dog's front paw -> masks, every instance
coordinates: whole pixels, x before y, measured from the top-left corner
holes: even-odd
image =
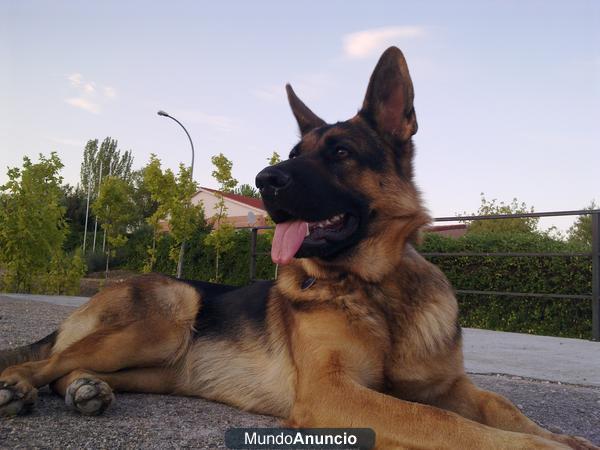
[[[568,445],[571,449],[578,450],[600,450],[600,447],[596,446],[592,443],[586,439],[581,437],[569,435],[553,434],[551,438],[555,441]]]
[[[37,397],[37,389],[30,385],[22,382],[18,383],[10,384],[7,382],[0,382],[0,416],[6,416],[8,417],[27,413],[31,410]]]
[[[107,383],[98,379],[90,378],[78,378],[69,385],[66,391],[65,400],[66,404],[85,415],[98,415],[105,411],[111,404],[114,400],[114,396],[110,387]]]

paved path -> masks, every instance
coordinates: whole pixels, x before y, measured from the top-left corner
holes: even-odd
[[[531,335],[474,329],[464,329],[464,343],[465,365],[468,372],[481,374],[498,373],[571,384],[600,387],[600,342],[594,342],[585,340]]]
[[[30,415],[9,419],[0,419],[0,448],[141,448],[148,449],[191,448],[210,449],[223,448],[223,434],[228,427],[277,426],[277,419],[242,412],[227,406],[198,399],[156,395],[118,394],[116,404],[100,417],[83,417],[67,409],[62,399],[42,388],[37,406]],[[591,361],[598,344],[584,341],[534,337],[467,329],[465,333],[467,367],[470,371],[490,373],[511,373],[519,376],[499,375],[472,375],[473,380],[483,388],[498,392],[508,397],[529,416],[551,430],[584,436],[600,445],[600,389],[596,387],[597,373],[573,378],[579,386],[534,380],[524,378],[549,379],[554,376],[567,377],[567,370],[551,370],[557,361],[550,352],[557,348],[573,361],[591,371],[597,361]],[[53,330],[73,309],[73,304],[80,304],[85,299],[36,297],[30,299],[0,294],[0,348],[13,347],[39,339]],[[549,353],[548,357],[531,358],[531,350]],[[520,372],[526,366],[528,372]],[[584,353],[576,355],[582,348]]]
[[[71,306],[76,307],[81,305],[89,300],[89,297],[70,296],[52,295],[44,295],[22,294],[4,293],[0,293],[0,297],[1,296],[12,299],[22,299],[26,300],[43,302],[63,306]]]

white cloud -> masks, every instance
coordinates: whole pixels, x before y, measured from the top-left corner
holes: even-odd
[[[83,84],[83,91],[87,93],[92,93],[96,91],[95,84],[96,83],[90,82]]]
[[[343,37],[343,47],[344,55],[352,59],[358,59],[367,57],[374,54],[378,54],[387,47],[394,44],[398,44],[399,40],[419,38],[426,35],[425,28],[420,26],[399,26],[395,27],[389,27],[365,30],[348,34]]]
[[[104,96],[107,98],[112,99],[116,98],[117,94],[115,89],[114,88],[109,86],[105,86],[103,89]]]
[[[107,103],[116,99],[117,95],[116,89],[110,86],[102,86],[99,88],[96,82],[84,79],[82,73],[72,73],[66,77],[70,84],[77,93],[77,96],[65,99],[65,102],[73,106],[98,115],[101,111],[101,107]]]
[[[73,86],[77,87],[81,85],[82,83],[83,76],[79,73],[72,73],[74,74],[70,74],[67,78]]]
[[[71,98],[65,99],[65,102],[72,106],[76,107],[95,114],[100,114],[100,106],[85,98],[81,97],[77,97],[75,98]]]

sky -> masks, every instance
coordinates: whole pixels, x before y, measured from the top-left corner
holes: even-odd
[[[151,153],[157,154],[165,166],[176,169],[180,161],[189,164],[192,155],[186,136],[176,123],[155,113],[162,108],[185,124],[196,147],[194,179],[204,186],[216,187],[209,157],[222,152],[234,162],[233,174],[240,182],[253,184],[255,174],[265,166],[273,150],[285,157],[298,138],[297,126],[286,102],[284,86],[288,81],[309,107],[328,122],[349,119],[360,108],[370,74],[382,51],[394,44],[403,50],[412,75],[419,131],[414,138],[418,151],[415,160],[416,182],[433,217],[477,212],[481,196],[508,202],[515,198],[540,211],[581,209],[600,196],[600,1],[295,1],[171,1],[167,2],[111,1],[107,2],[0,0],[0,184],[6,181],[6,167],[21,166],[23,157],[57,152],[65,165],[64,181],[77,185],[83,148],[88,139],[116,138],[122,150],[133,150],[135,168],[146,164]],[[543,222],[566,228],[565,218]]]

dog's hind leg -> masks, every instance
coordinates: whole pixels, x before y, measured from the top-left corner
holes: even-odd
[[[87,370],[103,373],[109,373],[129,368],[142,367],[159,367],[172,365],[186,351],[191,335],[191,328],[175,326],[167,321],[137,321],[120,330],[101,329],[81,339],[63,350],[53,354],[48,359],[26,363],[5,369],[0,377],[0,415],[14,415],[26,411],[35,400],[36,388],[50,383],[76,370]]]
[[[161,367],[173,365],[187,350],[192,334],[196,316],[201,304],[200,294],[192,287],[166,277],[152,275],[140,277],[118,286],[106,289],[95,296],[63,322],[49,352],[43,354],[37,362],[29,358],[29,362],[7,367],[0,375],[0,415],[14,415],[25,411],[35,402],[36,388],[53,382],[76,370],[87,370],[102,373],[110,373],[125,369],[140,367]]]
[[[114,400],[113,391],[126,392],[135,392],[165,394],[175,393],[178,375],[177,369],[173,367],[152,367],[121,370],[113,373],[98,373],[88,370],[76,370],[60,378],[51,384],[53,391],[64,397],[67,405],[85,415],[98,415],[108,408]]]

